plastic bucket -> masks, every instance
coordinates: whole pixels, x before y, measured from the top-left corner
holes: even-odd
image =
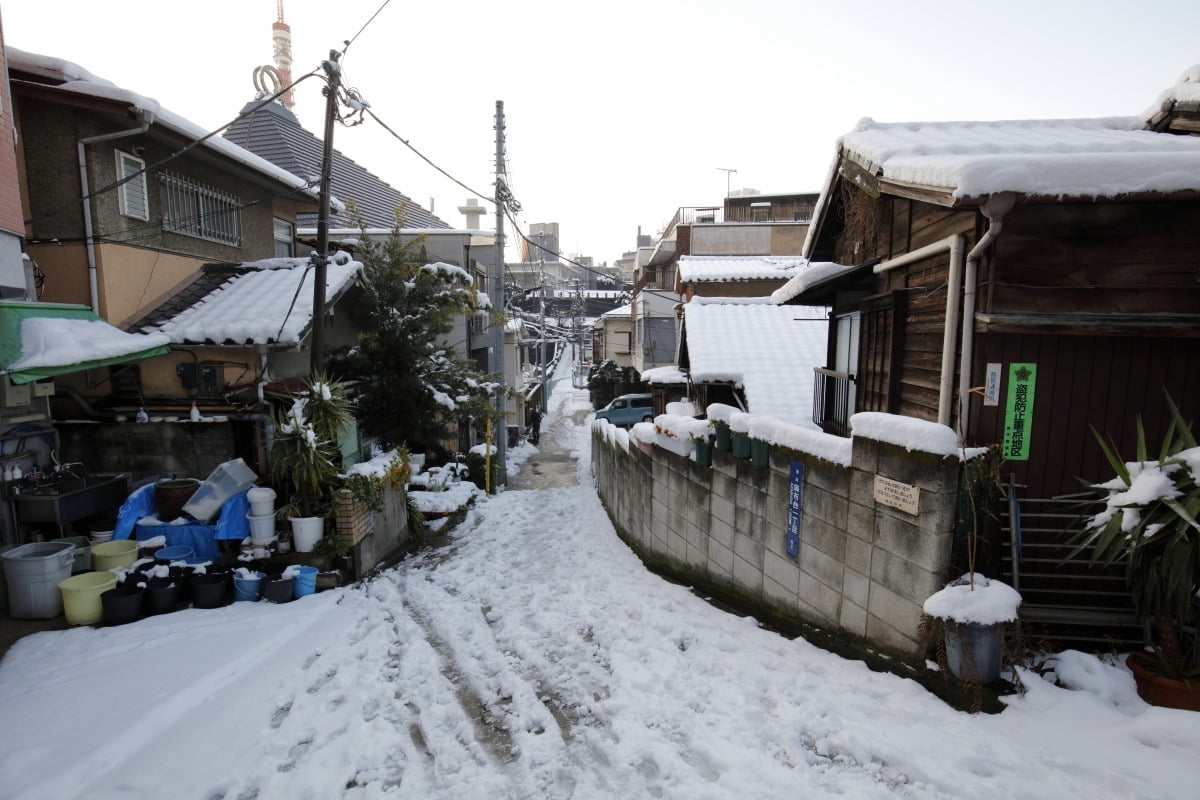
[[[242,572],[234,572],[233,578],[234,596],[234,602],[245,601],[258,601],[261,596],[261,583],[264,573],[255,571]]]
[[[262,515],[255,513],[247,514],[252,542],[256,544],[267,544],[275,538],[275,517],[273,513]]]
[[[74,558],[74,545],[67,542],[46,542],[21,545],[2,554],[9,599],[9,615],[16,619],[47,619],[59,616],[63,612],[62,596],[57,584],[70,577]]]
[[[308,595],[314,594],[316,590],[316,579],[319,571],[317,567],[308,565],[295,568],[293,579],[293,589],[294,597],[297,598]]]
[[[192,602],[194,607],[207,609],[221,607],[228,603],[230,579],[229,573],[218,572],[214,573],[196,573],[192,575],[190,582],[192,594]]]
[[[73,625],[89,625],[97,623],[103,619],[103,610],[100,597],[102,593],[116,586],[116,575],[110,572],[86,572],[60,581],[58,587],[61,592],[66,621]]]
[[[176,561],[185,561],[195,555],[194,549],[186,546],[172,546],[162,548],[156,551],[154,555],[155,562],[161,564],[169,564]]]
[[[0,557],[0,610],[7,611],[8,607],[8,594],[7,583],[4,574],[4,559]],[[0,555],[21,545],[12,544],[14,545],[0,545]]]
[[[158,517],[162,522],[169,522],[181,516],[185,505],[200,486],[200,480],[189,479],[173,479],[160,481],[155,484],[155,504]]]
[[[156,577],[148,580],[144,593],[144,609],[147,616],[174,612],[178,608],[180,596],[179,579],[168,577]]]
[[[324,517],[292,517],[291,521],[293,540],[296,552],[311,552],[316,544],[322,537],[324,533]]]
[[[131,567],[136,559],[138,550],[138,544],[135,540],[121,539],[91,545],[92,564],[94,571],[103,571],[118,568],[126,568]]]
[[[75,548],[74,555],[73,573],[85,573],[92,570],[92,562],[89,537],[83,536],[74,536],[51,540],[54,542],[71,542]]]
[[[143,604],[143,589],[133,584],[126,583],[117,585],[110,589],[101,593],[100,598],[102,609],[102,618],[105,625],[120,625],[136,621],[141,618],[141,612]]]
[[[247,499],[250,505],[250,513],[257,516],[274,515],[274,505],[276,498],[276,494],[274,490],[266,487],[253,487],[247,491]]]
[[[294,599],[293,578],[289,577],[279,576],[275,577],[267,577],[261,580],[262,595],[265,600],[275,603],[286,603]]]

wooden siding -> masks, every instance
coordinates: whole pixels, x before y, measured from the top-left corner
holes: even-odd
[[[982,271],[979,288],[980,310],[1001,313],[1196,313],[1200,308],[1200,274],[1197,269],[1197,255],[1200,251],[1200,200],[1152,203],[1070,204],[1017,206],[1005,221],[990,267]]]
[[[1110,479],[1111,472],[1088,426],[1113,434],[1123,456],[1132,457],[1136,444],[1135,418],[1142,417],[1151,449],[1159,444],[1168,420],[1163,390],[1168,390],[1188,420],[1200,419],[1200,348],[1191,340],[1178,338],[1067,336],[991,334],[979,339],[972,385],[982,385],[986,363],[1001,363],[1000,406],[984,407],[979,396],[973,396],[968,440],[975,445],[1002,441],[1008,363],[1035,362],[1038,368],[1029,461],[1007,461],[1003,471],[1015,473],[1017,482],[1027,486],[1027,497],[1048,497],[1080,491],[1082,479],[1094,482]]]

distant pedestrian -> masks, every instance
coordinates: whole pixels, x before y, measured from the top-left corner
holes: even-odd
[[[535,408],[529,412],[528,438],[534,445],[538,444],[540,436],[540,424],[542,419],[542,415],[541,411]]]

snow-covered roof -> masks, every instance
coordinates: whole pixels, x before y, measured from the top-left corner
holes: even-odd
[[[632,312],[632,304],[626,304],[607,311],[600,315],[602,317],[616,317],[620,316],[627,317],[631,316]]]
[[[807,261],[800,257],[760,256],[708,256],[682,255],[678,261],[678,274],[681,282],[747,281],[754,280],[788,280],[806,265]]]
[[[843,265],[832,262],[807,262],[807,267],[799,271],[786,283],[770,295],[770,299],[777,304],[783,304],[802,293],[818,282],[839,274],[853,268],[849,265]]]
[[[94,75],[84,68],[70,61],[26,52],[11,46],[4,46],[10,70],[24,72],[61,83],[55,89],[83,96],[100,98],[128,104],[134,109],[152,114],[153,122],[193,140],[207,138],[202,145],[294,189],[300,189],[313,199],[319,198],[319,190],[305,180],[240,147],[163,107],[158,101],[117,86],[112,82]]]
[[[172,343],[258,344],[297,345],[310,330],[313,317],[313,270],[308,259],[288,258],[245,263],[246,270],[233,275],[216,289],[189,307],[151,328],[165,334]],[[343,253],[333,255],[327,267],[326,294],[327,302],[332,303],[350,286],[362,271],[362,265]]]
[[[838,141],[843,156],[887,181],[945,191],[955,199],[976,198],[1004,191],[1043,197],[1110,198],[1132,193],[1165,193],[1200,190],[1200,138],[1148,131],[1141,117],[1114,117],[1091,119],[1035,120],[968,122],[879,123],[867,117]]]
[[[755,298],[756,302],[689,302],[684,307],[684,332],[688,370],[694,382],[731,382],[743,387],[749,410],[754,415],[772,415],[793,424],[812,426],[813,367],[825,364],[828,325],[824,308],[774,305],[768,298]]]
[[[642,381],[652,385],[666,385],[685,384],[687,381],[687,375],[680,370],[677,365],[666,365],[645,370],[640,375]]]

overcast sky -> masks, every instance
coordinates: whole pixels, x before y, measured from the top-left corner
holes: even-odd
[[[1140,115],[1187,67],[1200,62],[1200,1],[1007,0],[999,3],[933,0],[730,0],[637,0],[420,3],[391,0],[348,49],[344,59],[346,82],[359,90],[380,118],[446,171],[489,198],[493,190],[495,101],[505,101],[510,185],[523,207],[520,222],[559,222],[563,251],[610,262],[635,246],[637,232],[656,234],[680,206],[720,205],[728,186],[772,192],[819,191],[830,166],[837,138],[866,115],[882,122]],[[253,67],[272,63],[271,29],[277,0],[207,0],[189,4],[157,0],[1,0],[5,41],[23,50],[70,60],[211,130],[229,122],[253,94]],[[374,122],[335,131],[335,146],[455,227],[465,224],[457,209],[469,194],[425,164]],[[292,30],[295,77],[317,68],[327,53],[358,33],[385,0],[285,0],[285,17]],[[320,136],[324,104],[318,79],[298,87],[296,111],[305,126]]]

